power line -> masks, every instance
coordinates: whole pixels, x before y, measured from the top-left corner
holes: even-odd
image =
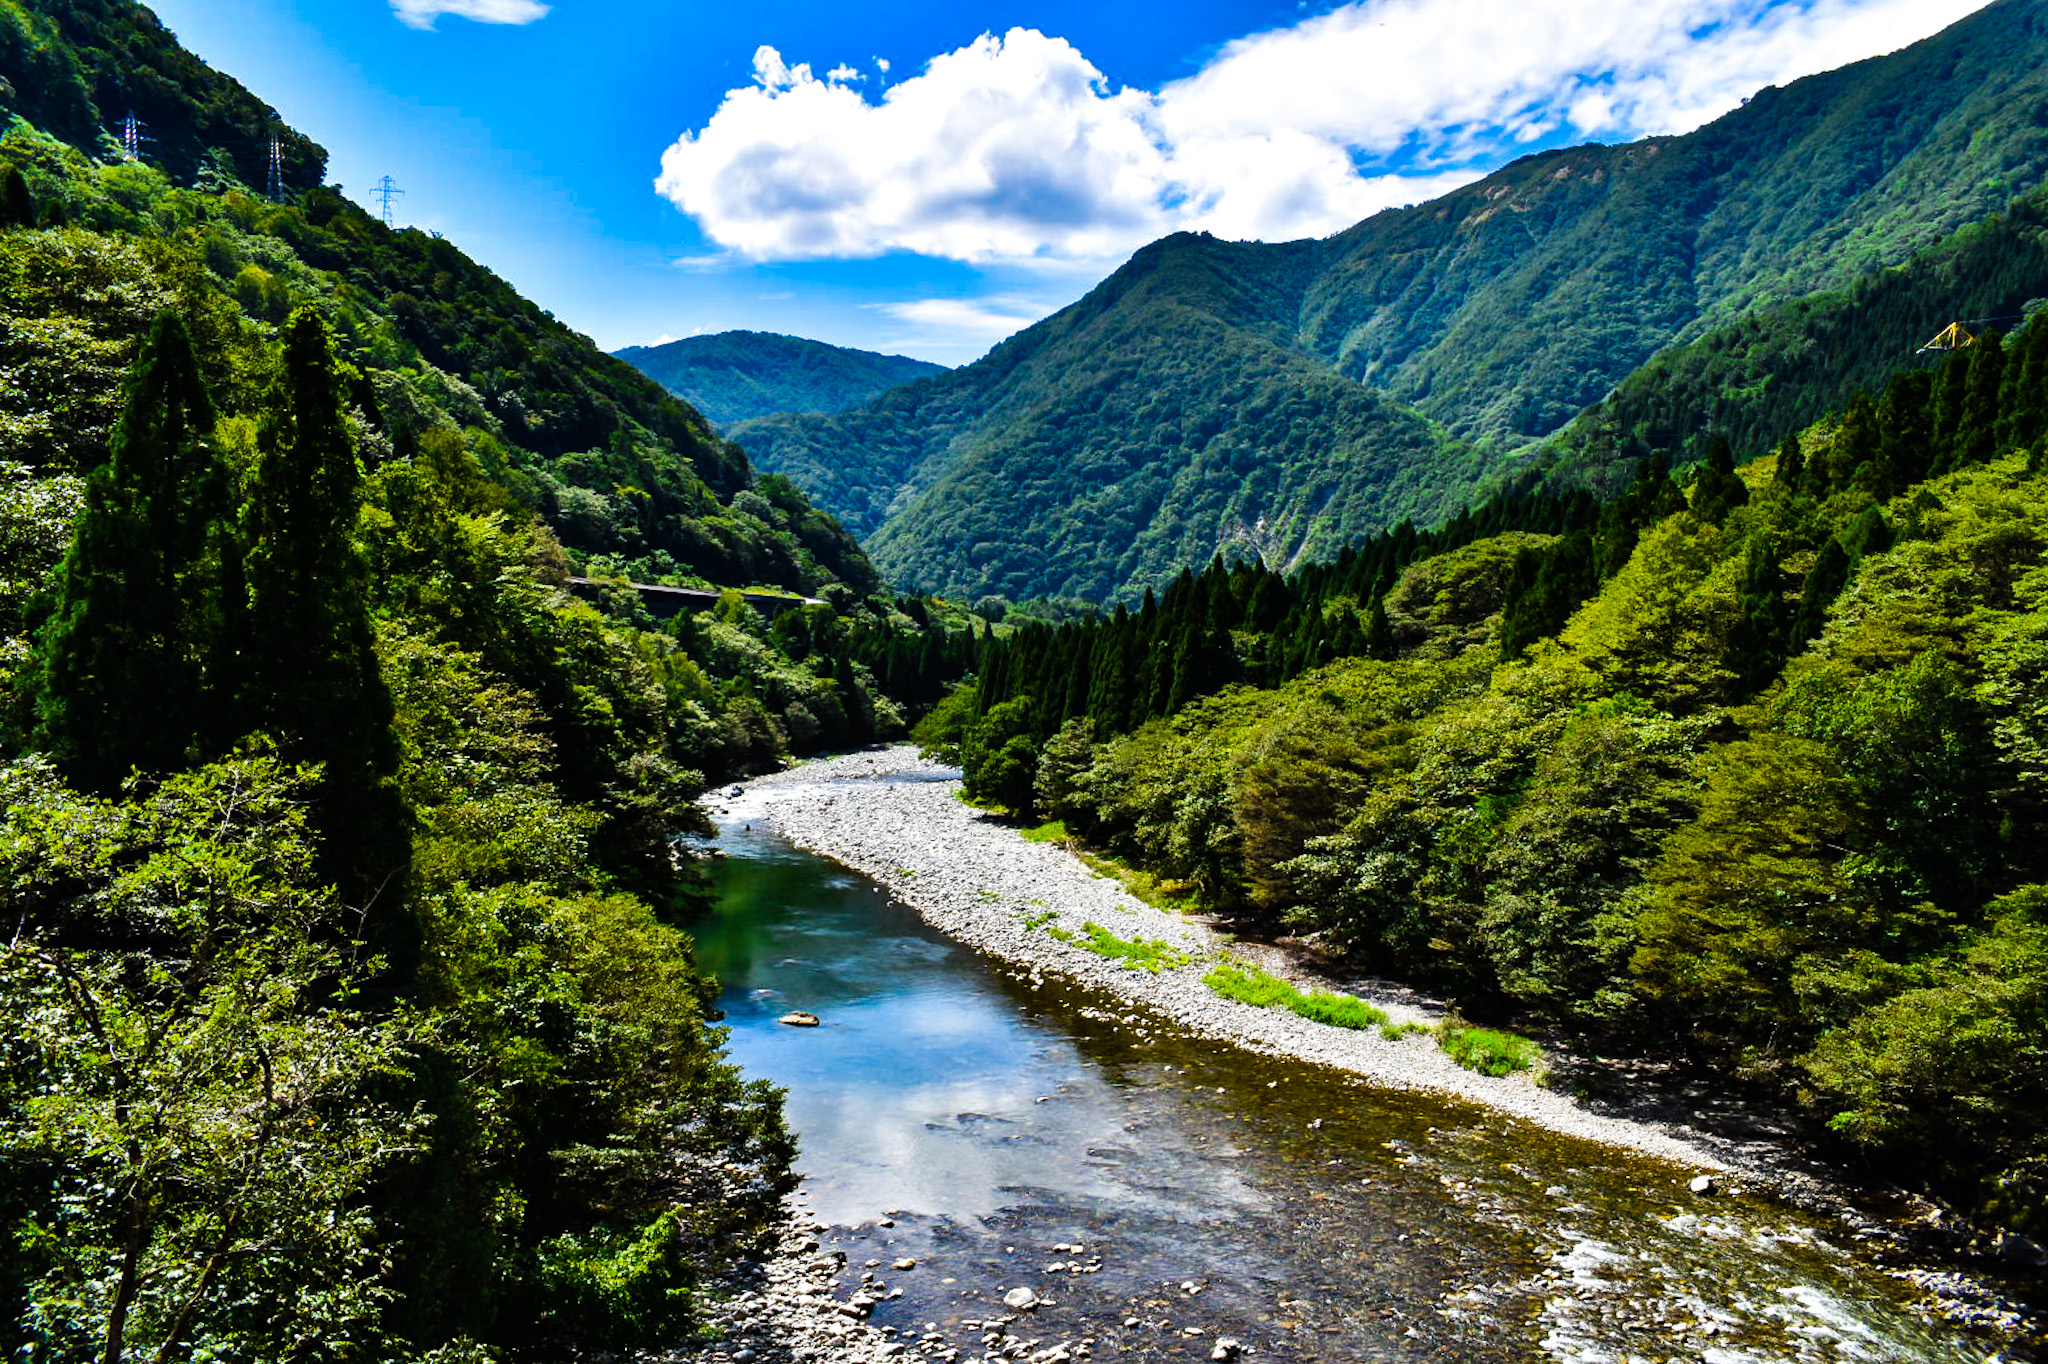
[[[390,176],[386,174],[371,191],[371,198],[381,201],[381,217],[387,227],[394,226],[392,207],[392,201],[395,197],[402,196],[405,192],[397,187]]]

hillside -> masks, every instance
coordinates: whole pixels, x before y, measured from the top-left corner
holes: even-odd
[[[972,659],[970,622],[936,603],[871,595],[877,576],[856,544],[784,479],[756,475],[694,412],[470,260],[452,241],[391,229],[322,184],[319,149],[125,0],[0,0],[0,881],[11,928],[0,945],[0,1316],[36,1359],[555,1359],[686,1339],[700,1323],[701,1290],[779,1217],[794,1151],[774,1089],[746,1080],[725,1056],[706,978],[681,928],[708,882],[681,839],[705,826],[694,799],[708,782],[894,734]],[[770,623],[736,589],[701,615],[653,620],[624,578],[764,590],[792,601]],[[103,135],[132,106],[154,141],[135,159]],[[275,136],[292,163],[277,201],[269,199],[267,141]],[[572,574],[595,580],[586,605],[567,591]]]
[[[900,388],[837,418],[780,417],[749,424],[737,433],[761,466],[796,476],[813,469],[815,495],[864,538],[879,567],[899,581],[929,583],[963,595],[1107,597],[1158,582],[1229,543],[1278,561],[1339,544],[1406,516],[1430,520],[1449,511],[1482,470],[1418,415],[1292,348],[1271,310],[1297,288],[1300,253],[1291,247],[1249,247],[1184,234],[1154,244],[1080,302],[1001,345],[972,366]]]
[[[1219,915],[1255,939],[1293,932],[1363,973],[1430,982],[1471,1018],[1524,1025],[1749,1084],[1810,1115],[1813,1141],[1944,1198],[1963,1222],[2039,1235],[2048,1225],[2048,1119],[2038,1101],[2048,1003],[2048,767],[2048,321],[2036,320],[2004,347],[1971,347],[1822,418],[1740,472],[1718,445],[1685,488],[1653,457],[1612,502],[1517,488],[1423,536],[1404,528],[1286,578],[1249,564],[1185,574],[1139,611],[1018,631],[988,651],[979,674],[919,731],[961,762],[969,796],[1125,859],[1178,909]]]
[[[1850,285],[1755,310],[1659,354],[1577,418],[1553,443],[1563,468],[1601,478],[1622,477],[1643,453],[1660,453],[1675,465],[1703,459],[1714,435],[1747,453],[1760,454],[1848,401],[1853,392],[1881,393],[1895,373],[1929,369],[1942,358],[1940,352],[1920,350],[1948,321],[1967,321],[1969,331],[1986,338],[2015,331],[2048,299],[2048,191],[2036,190],[1898,266],[1868,271]]]
[[[692,337],[650,347],[628,347],[613,354],[640,370],[721,428],[776,413],[839,413],[892,387],[946,371],[944,366],[903,356],[879,354],[786,335],[739,330]]]
[[[1686,136],[1540,153],[1431,203],[1382,213],[1328,240],[1265,245],[1178,236],[1148,247],[1083,301],[1009,340],[984,360],[835,417],[787,419],[746,432],[748,450],[765,468],[837,471],[812,489],[865,536],[886,574],[965,594],[1136,593],[1266,521],[1276,561],[1329,552],[1339,527],[1347,534],[1453,506],[1664,348],[1759,307],[1850,284],[1862,274],[1907,260],[2039,184],[2048,160],[2048,8],[2038,0],[2001,0],[1936,36],[1899,52],[1760,93],[1740,109]],[[1218,475],[1210,439],[1234,423],[1246,441],[1240,459],[1271,470],[1271,481],[1238,497],[1199,495]],[[1116,449],[1135,478],[1079,482],[1045,453]],[[1076,341],[1141,338],[1168,314],[1202,344],[1141,348],[1139,362]],[[1270,356],[1268,396],[1287,423],[1241,414],[1247,354]],[[1099,545],[1086,574],[1047,569],[1016,544]],[[1351,378],[1389,434],[1365,433],[1327,375]],[[1021,503],[986,506],[995,488],[1028,490]],[[1298,483],[1310,467],[1327,482],[1312,492]],[[1407,487],[1383,482],[1421,460]]]

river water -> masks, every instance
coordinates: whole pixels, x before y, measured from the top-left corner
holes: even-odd
[[[1002,967],[936,933],[874,883],[787,844],[764,829],[728,828],[717,841],[718,912],[696,929],[699,962],[722,980],[732,1056],[750,1073],[783,1086],[823,1244],[847,1252],[847,1294],[870,1272],[876,1322],[976,1358],[1005,1291],[1028,1286],[1048,1303],[1009,1326],[1013,1340],[1088,1343],[1096,1360],[1209,1359],[1220,1336],[1240,1340],[1252,1360],[1763,1364],[1767,1361],[1984,1361],[1990,1349],[1913,1309],[1911,1285],[1875,1261],[1867,1231],[1760,1198],[1690,1195],[1685,1170],[1541,1131],[1457,1102],[1371,1088],[1343,1074],[1202,1042],[1109,998]],[[824,1025],[799,1029],[776,1021],[792,1008],[816,1012]]]

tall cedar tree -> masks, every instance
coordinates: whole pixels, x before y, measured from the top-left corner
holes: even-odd
[[[265,732],[293,759],[323,765],[315,818],[322,836],[322,873],[356,904],[372,908],[372,941],[401,965],[412,941],[398,914],[409,858],[409,829],[395,778],[399,759],[390,693],[378,670],[366,597],[366,569],[352,537],[360,509],[362,472],[343,410],[348,377],[334,356],[327,326],[317,314],[301,308],[283,328],[282,372],[259,434],[259,456],[245,528],[249,617],[240,652],[242,727]]]
[[[133,768],[159,775],[218,754],[224,736],[209,731],[219,711],[216,678],[209,672],[222,617],[222,564],[233,555],[227,531],[228,484],[211,440],[216,416],[184,323],[168,311],[156,319],[127,380],[125,408],[111,440],[109,461],[91,474],[72,544],[56,575],[54,613],[39,633],[31,685],[30,743],[53,756],[66,776],[83,790],[110,795]]]
[[[0,175],[0,229],[37,226],[37,214],[33,195],[18,168],[10,165]]]

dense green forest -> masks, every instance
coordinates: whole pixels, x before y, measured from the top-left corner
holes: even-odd
[[[783,417],[745,424],[735,433],[754,458],[807,486],[860,532],[886,575],[962,597],[1110,599],[1168,583],[1183,564],[1205,562],[1224,543],[1245,558],[1321,555],[1407,516],[1432,521],[1448,514],[1482,475],[1485,459],[1450,443],[1417,415],[1301,354],[1256,319],[1286,284],[1292,248],[1247,246],[1184,233],[1147,247],[1083,301],[1004,343],[971,367],[905,386],[838,418]]]
[[[1891,54],[1768,90],[1688,135],[1542,152],[1431,202],[1383,212],[1329,239],[1268,245],[1178,235],[1147,247],[1091,294],[955,372],[899,388],[845,414],[764,420],[736,433],[760,467],[785,473],[861,535],[887,576],[966,598],[1071,596],[1130,603],[1216,553],[1298,565],[1402,521],[1432,524],[1520,472],[1535,447],[1668,346],[1820,291],[1878,287],[1884,272],[2006,206],[2048,173],[2048,17],[2037,0],[1998,0],[1934,37]],[[1957,317],[2009,311],[1964,298],[1997,292],[1979,256],[1972,286],[1944,295],[1931,281],[1884,294],[1902,314],[1855,338],[1818,333],[1776,371],[1787,395],[1849,350],[1912,348]],[[1661,405],[1621,412],[1615,435],[1673,439],[1657,423],[1700,404],[1703,394],[1660,384]],[[1852,365],[1816,389],[1802,423],[1883,377]],[[1771,358],[1758,353],[1746,383],[1770,385]],[[1777,316],[1770,342],[1808,320]],[[2048,294],[2038,271],[2016,301]]]
[[[630,347],[614,352],[722,428],[779,413],[835,413],[849,409],[893,387],[944,372],[944,366],[907,357],[851,349],[786,335],[743,330],[687,337],[660,345]]]
[[[2040,1231],[2048,1196],[2048,1121],[2038,1103],[2048,1029],[2048,789],[2048,324],[2004,341],[1994,333],[1933,369],[1909,369],[1741,467],[1721,440],[1681,485],[1654,456],[1612,502],[1524,485],[1424,536],[1405,527],[1295,578],[1218,561],[1133,613],[1017,631],[923,727],[926,741],[959,754],[971,796],[1118,852],[1173,884],[1189,906],[1308,938],[1355,966],[1434,984],[1475,1017],[1519,1019],[1765,1085],[1813,1114],[1839,1142],[1989,1223]]]
[[[674,840],[703,824],[693,800],[707,782],[897,732],[972,663],[974,624],[960,608],[873,593],[879,578],[851,538],[784,479],[760,477],[693,412],[532,305],[445,240],[386,227],[320,183],[320,152],[235,84],[181,52],[143,8],[119,0],[0,0],[0,38],[23,81],[0,86],[0,831],[10,929],[0,956],[0,1298],[20,1358],[540,1358],[676,1338],[692,1327],[704,1278],[750,1250],[793,1178],[778,1096],[725,1062],[712,999],[679,926],[703,901],[705,878]],[[656,623],[627,579],[727,588],[713,611]],[[250,130],[296,149],[282,203],[258,194],[268,152],[243,155]],[[150,122],[154,154],[131,161],[101,134],[131,104]],[[765,620],[736,588],[818,598]],[[594,580],[595,605],[568,594],[572,575]]]
[[[1921,351],[1949,322],[1965,322],[1968,333],[2015,331],[2048,297],[2048,193],[2037,189],[1900,265],[1871,271],[1848,286],[1750,312],[1692,342],[1666,349],[1622,382],[1611,395],[1583,412],[1553,444],[1560,467],[1598,482],[1625,475],[1637,457],[1655,451],[1677,464],[1701,460],[1717,434],[1742,449],[1763,450],[1842,406],[1854,391],[1880,392],[1894,370],[1932,365],[1941,354]]]

